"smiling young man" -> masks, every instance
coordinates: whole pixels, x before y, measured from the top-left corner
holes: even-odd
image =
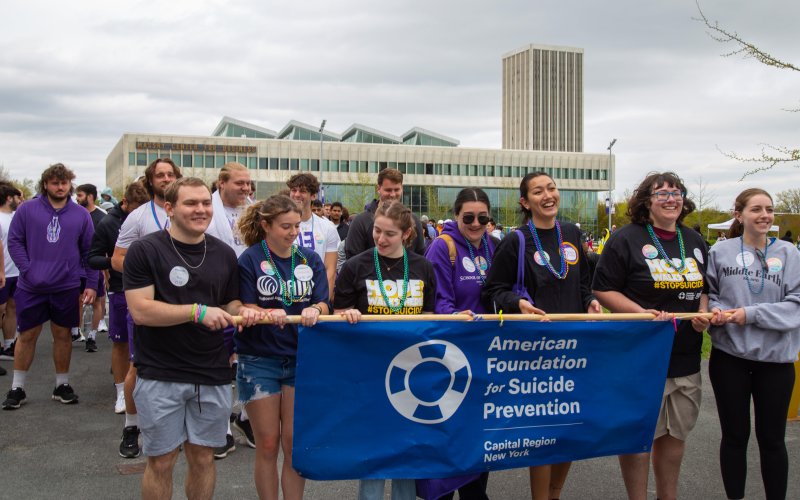
[[[358,215],[350,225],[345,246],[345,251],[347,259],[374,247],[373,232],[374,214],[379,205],[391,201],[402,201],[403,191],[403,174],[396,169],[386,168],[379,173],[377,179],[377,187],[378,199],[367,206],[365,211]],[[419,255],[423,255],[425,250],[425,242],[422,224],[414,214],[414,225],[416,232],[415,238],[411,244],[410,249]]]
[[[313,250],[318,254],[323,261],[325,266],[329,285],[329,292],[332,296],[336,274],[337,250],[340,240],[337,230],[330,221],[312,212],[311,202],[316,199],[320,184],[314,175],[307,173],[301,173],[292,176],[287,182],[290,192],[290,197],[302,212],[299,232],[296,242],[299,246]]]
[[[170,221],[169,230],[152,233],[133,243],[126,256],[123,276],[126,299],[135,323],[134,360],[138,374],[134,393],[143,440],[143,449],[148,458],[142,481],[142,498],[170,498],[172,493],[172,472],[182,444],[188,464],[185,491],[187,498],[212,498],[216,477],[213,455],[214,447],[224,446],[231,404],[229,355],[223,340],[222,329],[233,324],[232,314],[243,316],[246,326],[252,325],[262,314],[243,306],[239,300],[239,276],[235,252],[220,240],[205,233],[212,219],[211,193],[202,180],[197,178],[183,178],[170,185],[165,194],[165,209]]]
[[[78,397],[69,384],[69,371],[72,349],[70,329],[78,324],[79,303],[90,304],[95,300],[98,272],[88,267],[87,260],[94,230],[89,213],[70,199],[73,190],[72,181],[76,174],[59,162],[43,171],[39,184],[39,197],[19,207],[11,223],[9,231],[9,252],[20,271],[15,295],[19,333],[15,353],[12,388],[2,406],[7,410],[18,409],[26,396],[24,389],[27,373],[34,358],[36,342],[45,322],[49,320],[53,339],[53,356],[57,383],[51,398],[65,404],[78,403]],[[86,277],[86,289],[81,293],[81,277]]]
[[[229,162],[224,165],[219,174],[217,183],[218,189],[212,195],[213,218],[206,234],[213,235],[233,248],[237,256],[241,255],[247,247],[243,242],[237,226],[238,219],[246,207],[253,203],[249,198],[251,181],[249,170],[243,165],[236,162]]]

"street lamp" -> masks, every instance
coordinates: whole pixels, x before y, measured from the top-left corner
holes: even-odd
[[[611,234],[612,224],[612,218],[614,207],[613,197],[612,194],[613,190],[612,177],[612,149],[618,139],[614,138],[611,142],[607,148],[609,152],[608,173],[609,188],[608,197],[608,227],[609,235]]]
[[[319,166],[319,177],[321,196],[322,199],[319,201],[325,202],[325,192],[323,182],[323,165],[322,167],[323,159],[323,134],[326,123],[326,119],[323,119],[319,128],[320,140]]]

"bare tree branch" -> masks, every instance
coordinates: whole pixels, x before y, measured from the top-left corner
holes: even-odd
[[[703,12],[700,6],[699,0],[695,0],[700,17],[692,19],[703,23],[711,31],[707,32],[710,38],[721,43],[732,43],[737,47],[730,52],[722,55],[725,57],[729,57],[741,54],[746,58],[751,57],[763,64],[781,69],[789,69],[795,71],[800,71],[800,68],[790,63],[781,60],[762,50],[755,45],[743,39],[738,33],[729,31],[724,28],[720,27],[717,21],[710,21]]]

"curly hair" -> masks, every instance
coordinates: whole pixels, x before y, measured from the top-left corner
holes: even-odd
[[[56,163],[44,170],[38,184],[38,191],[41,196],[46,196],[46,185],[48,181],[55,179],[63,181],[70,181],[70,187],[69,194],[71,197],[74,193],[75,187],[72,182],[76,177],[73,171],[68,168],[62,163]]]
[[[269,225],[279,216],[290,212],[295,212],[302,215],[302,213],[293,200],[286,196],[278,194],[271,196],[265,200],[250,205],[240,217],[238,221],[238,229],[245,243],[248,247],[258,243],[265,238],[266,234],[261,224],[262,219]]]
[[[290,189],[295,188],[300,188],[305,187],[309,194],[315,195],[319,192],[320,186],[319,182],[313,174],[307,173],[299,173],[294,175],[287,180],[286,184]]]
[[[683,203],[681,213],[677,220],[677,224],[681,224],[685,217],[694,211],[696,207],[692,200],[686,197],[687,189],[683,181],[676,173],[668,171],[669,172],[651,172],[645,178],[637,187],[634,191],[628,203],[627,214],[630,218],[631,222],[639,224],[645,224],[651,221],[650,211],[651,199],[654,189],[666,184],[670,187],[679,189],[683,194]]]

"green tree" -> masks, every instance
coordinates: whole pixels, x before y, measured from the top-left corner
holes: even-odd
[[[781,191],[775,194],[776,202],[775,210],[778,212],[786,212],[794,214],[800,214],[800,189],[786,189],[788,190]]]
[[[753,43],[745,39],[736,32],[720,26],[718,22],[709,20],[701,8],[698,0],[696,4],[700,17],[695,19],[705,25],[711,38],[719,43],[731,45],[734,49],[722,55],[724,57],[741,56],[754,59],[760,63],[774,68],[800,72],[800,68],[790,63],[773,56]],[[793,146],[779,146],[761,143],[761,156],[744,156],[734,152],[727,152],[720,150],[725,156],[743,162],[761,165],[743,173],[742,178],[757,172],[769,170],[780,164],[788,164],[794,166],[800,166],[800,148]],[[790,112],[798,112],[800,109],[786,109]]]

